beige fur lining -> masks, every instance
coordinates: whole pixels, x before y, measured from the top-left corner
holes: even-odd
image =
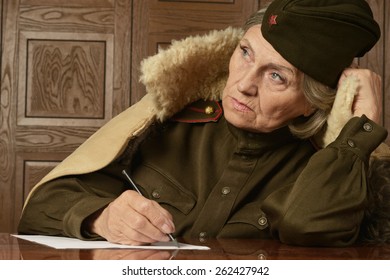
[[[332,109],[328,117],[327,122],[327,128],[324,134],[320,139],[316,139],[318,143],[321,147],[326,147],[336,139],[340,133],[345,124],[353,117],[352,110],[352,106],[354,98],[357,93],[358,82],[357,78],[353,76],[348,76],[342,83],[339,87],[336,94],[335,100],[333,104]]]
[[[208,34],[201,36],[192,36],[180,41],[173,41],[171,47],[165,50],[160,51],[157,55],[145,59],[141,64],[141,75],[140,80],[146,87],[147,92],[153,96],[157,112],[157,118],[161,121],[165,120],[182,109],[191,102],[201,99],[218,100],[225,85],[228,74],[228,65],[232,54],[243,34],[241,29],[231,27],[220,31],[212,31]]]

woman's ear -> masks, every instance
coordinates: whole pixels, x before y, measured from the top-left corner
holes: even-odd
[[[307,117],[314,113],[316,109],[307,101],[306,100],[305,108],[303,116],[306,117]]]

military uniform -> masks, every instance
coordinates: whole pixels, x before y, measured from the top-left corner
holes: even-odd
[[[89,215],[111,202],[124,191],[130,188],[121,172],[125,168],[146,197],[157,201],[173,215],[177,236],[205,238],[209,237],[226,238],[277,238],[286,243],[301,245],[342,246],[352,244],[357,238],[365,207],[367,186],[366,177],[366,167],[370,154],[386,136],[386,131],[365,117],[351,119],[334,143],[321,150],[316,150],[310,140],[301,140],[292,136],[287,127],[265,134],[256,134],[240,130],[226,122],[219,103],[199,101],[191,105],[167,122],[153,125],[152,131],[133,154],[125,150],[116,160],[100,170],[88,174],[62,177],[49,181],[34,192],[24,210],[19,227],[19,232],[71,236],[84,239],[99,238],[83,230],[83,222]]]

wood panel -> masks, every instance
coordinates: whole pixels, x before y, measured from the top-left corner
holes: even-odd
[[[5,232],[10,230],[14,227],[14,223],[12,214],[14,209],[15,173],[15,153],[14,142],[15,128],[14,120],[16,115],[15,90],[15,79],[14,75],[15,71],[14,66],[16,63],[16,57],[17,27],[15,23],[19,1],[10,1],[2,0],[2,42],[1,65],[0,119],[0,231]]]
[[[384,19],[385,19],[383,11],[384,11],[385,2],[381,0],[367,0],[373,12],[374,17],[379,24],[381,29],[382,35],[380,39],[373,49],[369,52],[363,57],[358,60],[358,63],[361,68],[366,68],[370,69],[374,71],[383,77],[384,77],[385,73],[384,64],[385,40],[385,32]],[[386,122],[385,111],[383,115],[382,123],[386,126]],[[384,90],[385,88],[386,79],[382,78],[382,86]]]
[[[115,0],[115,15],[114,46],[113,68],[113,85],[112,108],[112,114],[114,116],[125,110],[129,106],[131,97],[130,76],[131,78],[131,58],[132,48],[131,44],[132,32],[132,16],[133,14],[132,1],[126,0]]]
[[[50,39],[50,40],[31,39],[27,41],[27,50],[28,58],[26,63],[27,69],[26,93],[25,98],[26,100],[25,117],[34,117],[53,118],[57,117],[78,118],[104,118],[104,82],[101,78],[104,74],[105,41],[79,41],[76,46],[74,42]]]
[[[21,4],[24,5],[50,6],[59,7],[59,6],[74,7],[93,7],[97,8],[100,7],[104,7],[113,8],[114,6],[115,0],[65,0],[67,1],[61,0],[21,0]]]
[[[383,108],[384,114],[384,124],[390,134],[390,1],[384,1],[383,18],[383,30],[382,28],[384,39],[384,46],[383,44],[384,52],[383,66],[384,70],[383,72],[384,90],[384,110]],[[390,137],[389,135],[386,142],[390,145]]]
[[[90,33],[42,32],[21,30],[19,44],[19,69],[26,69],[19,73],[18,94],[18,125],[55,125],[99,127],[112,118],[112,105],[111,107],[113,76],[113,35],[109,34]]]

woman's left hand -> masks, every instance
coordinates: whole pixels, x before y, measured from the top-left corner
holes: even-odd
[[[352,114],[359,117],[364,114],[370,119],[375,122],[379,124],[381,123],[382,113],[382,83],[380,75],[368,69],[359,69],[354,67],[345,69],[340,79],[339,84],[342,82],[345,77],[352,75],[356,77],[358,82],[357,93],[355,96],[354,102],[352,108]]]

